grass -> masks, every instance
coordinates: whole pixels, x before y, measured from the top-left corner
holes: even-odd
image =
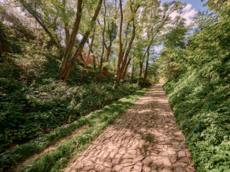
[[[146,140],[151,143],[152,141],[153,143],[153,139],[151,135],[149,134],[148,134],[145,139]]]
[[[46,171],[53,172],[59,171],[67,165],[70,158],[75,155],[78,154],[91,143],[91,141],[97,138],[107,126],[113,124],[117,118],[121,116],[124,111],[128,108],[145,93],[149,89],[145,89],[138,91],[131,95],[127,96],[112,104],[103,108],[103,109],[94,112],[84,117],[87,121],[87,124],[91,127],[83,131],[75,136],[71,139],[66,141],[59,145],[56,149],[51,152],[45,154],[32,163],[22,170],[24,172],[42,172]]]
[[[53,128],[56,130],[51,131],[47,134],[41,133],[36,139],[36,137],[29,141],[26,139],[28,135],[25,135],[25,138],[20,138],[26,142],[18,145],[12,150],[8,150],[1,154],[0,155],[0,172],[12,167],[19,162],[22,162],[30,156],[41,152],[51,145],[54,144],[61,139],[71,134],[75,130],[85,125],[92,126],[95,124],[89,121],[89,117],[85,117],[85,115],[89,114],[92,109],[91,104],[99,103],[103,101],[102,105],[104,106],[110,104],[119,99],[136,91],[134,90],[140,89],[137,85],[131,84],[121,84],[117,90],[112,89],[112,84],[105,84],[83,87],[85,86],[77,87],[71,87],[53,81],[47,85],[41,86],[45,88],[47,93],[56,93],[56,99],[54,94],[52,98],[46,100],[42,102],[39,98],[34,99],[39,101],[41,104],[38,106],[44,111],[56,111],[56,115],[48,117],[54,121],[51,122],[47,119],[42,121],[45,123],[50,125],[53,124],[60,126],[67,120],[70,121],[70,117],[76,121],[70,124],[64,125],[63,127]],[[37,121],[33,118],[38,117],[40,120],[39,116],[36,116],[31,115],[31,117],[27,114],[24,116],[17,114],[17,117],[31,119],[24,123],[23,124],[23,120],[17,121],[16,116],[10,123],[6,123],[10,129],[9,131],[12,131],[5,135],[0,132],[0,141],[5,140],[2,142],[8,142],[12,139],[15,139],[13,133],[20,133],[20,128],[17,127],[18,124],[26,130],[23,132],[28,132],[32,129],[36,129],[39,127],[34,127],[33,123]],[[60,102],[67,104],[78,97],[84,93],[84,97],[82,97],[81,109],[77,109],[66,113],[59,113],[58,109],[62,111],[68,111],[68,107],[66,106],[59,107]],[[101,105],[93,108],[94,109],[102,109]],[[27,127],[27,123],[32,126],[31,128]],[[3,124],[0,128],[6,129]],[[71,99],[66,96],[67,95],[72,96]],[[22,103],[20,102],[21,98],[19,98],[18,104]],[[12,126],[18,130],[13,130],[12,130]],[[78,112],[85,112],[79,115]],[[12,109],[16,112],[18,109]],[[4,137],[8,135],[13,137]],[[48,104],[55,100],[52,104]],[[65,116],[66,120],[62,120]],[[9,125],[16,123],[17,125]],[[61,123],[56,122],[61,120]],[[56,88],[53,90],[50,88]],[[0,145],[0,151],[2,146]],[[67,90],[72,90],[70,92]],[[75,94],[73,91],[74,88]],[[89,116],[93,114],[87,115]]]

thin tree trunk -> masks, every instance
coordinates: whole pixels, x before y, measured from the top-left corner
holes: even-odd
[[[119,55],[117,69],[117,76],[115,86],[115,88],[117,88],[120,81],[120,67],[123,56],[122,58],[122,51],[123,47],[122,40],[122,35],[123,19],[123,13],[122,4],[122,0],[120,0],[120,5],[119,3],[120,7],[120,16],[121,14],[120,24],[119,39]]]
[[[90,53],[91,53],[94,40],[95,31],[96,27],[95,26],[93,36],[91,42],[88,53],[87,58],[90,58]],[[84,64],[83,71],[81,73],[81,82],[83,79],[83,75],[84,77],[85,69],[88,67],[86,66],[87,64],[86,65],[84,61],[82,58],[82,60]]]
[[[105,62],[108,62],[109,61],[109,57],[111,52],[112,41],[110,39],[110,43],[108,47],[107,46],[106,57]]]
[[[119,83],[126,65],[128,56],[129,56],[130,51],[132,47],[133,42],[135,37],[135,27],[136,29],[134,22],[134,17],[137,11],[140,6],[139,4],[133,11],[132,4],[130,4],[130,10],[131,10],[133,14],[133,18],[129,21],[133,21],[133,29],[132,36],[125,54],[125,58],[123,60],[124,54],[124,52],[122,50],[122,45],[123,47],[121,40],[122,28],[121,30],[122,26],[121,26],[123,23],[123,14],[122,9],[121,0],[120,1],[121,16],[120,31],[119,38],[120,44],[120,48],[118,64],[117,70],[118,68],[117,74],[117,78],[116,82],[115,87],[117,87]],[[129,24],[131,22],[128,22],[128,26]],[[122,65],[122,66],[119,65],[123,64]],[[128,30],[128,27],[127,28]]]
[[[128,56],[129,56],[130,51],[132,47],[133,42],[135,37],[135,26],[133,22],[133,30],[132,37],[129,43],[129,45],[126,52],[124,60],[122,64],[121,71],[120,72],[120,76],[122,74],[126,65]]]
[[[104,9],[105,7],[104,11],[105,9],[104,13],[105,11],[104,16],[104,27],[102,33],[102,39],[103,37],[102,42],[102,53],[100,63],[100,67],[98,77],[98,82],[101,83],[101,77],[102,69],[103,61],[104,51],[104,47],[105,37],[104,39],[106,24],[106,18],[105,20],[106,16],[106,11],[107,13],[106,9],[105,0],[104,1]]]
[[[65,40],[66,48],[67,48],[69,40],[69,35],[70,37],[69,31],[68,27],[67,29],[68,23],[66,12],[66,0],[63,0],[63,7],[65,10],[63,15],[64,15],[66,21],[64,29],[65,31],[65,37],[66,35]]]
[[[76,52],[73,57],[71,62],[70,63],[68,67],[66,67],[66,71],[64,75],[63,76],[65,77],[61,78],[66,82],[69,76],[71,71],[72,71],[74,64],[74,63],[77,59],[78,55],[81,53],[85,43],[86,42],[91,31],[89,29],[84,35],[84,36],[79,45]],[[102,0],[99,0],[98,4],[93,17],[91,21],[91,22],[95,22],[101,8]]]
[[[134,73],[134,59],[133,57],[132,64],[132,74],[131,81],[133,81]]]
[[[140,62],[140,69],[139,76],[138,85],[142,84],[141,83],[142,70],[143,66],[143,62],[141,60]]]
[[[148,73],[148,69],[149,57],[149,52],[148,50],[147,57],[146,66],[144,78],[142,87],[145,87],[145,85]]]
[[[61,68],[59,72],[59,74],[58,79],[61,80],[65,77],[64,76],[66,69],[68,61],[68,59],[72,51],[76,37],[76,36],[78,32],[81,19],[82,8],[82,4],[83,0],[78,0],[77,9],[77,14],[76,18],[75,23],[71,37],[66,51],[64,57]]]
[[[125,69],[123,73],[122,77],[123,81],[126,75],[127,71],[127,70],[131,60],[131,58],[129,58],[128,63],[126,65]]]

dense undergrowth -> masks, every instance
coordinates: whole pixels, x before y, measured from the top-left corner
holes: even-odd
[[[57,129],[56,131],[30,142],[18,147],[16,151],[6,154],[2,157],[1,162],[1,167],[0,171],[10,170],[9,167],[14,164],[19,160],[22,160],[26,158],[31,154],[40,152],[44,150],[49,144],[54,143],[60,139],[60,138],[70,134],[73,130],[87,124],[89,128],[84,130],[80,133],[73,137],[73,138],[62,143],[53,151],[45,154],[36,161],[29,165],[21,171],[57,171],[66,166],[69,159],[75,154],[79,153],[95,138],[109,125],[114,123],[115,119],[118,117],[129,107],[145,93],[148,89],[143,89],[136,92],[131,95],[127,96],[112,104],[94,112],[93,112],[86,116],[81,117],[77,121],[72,124]]]
[[[192,154],[193,159],[199,172],[228,172],[230,168],[230,106],[230,63],[229,61],[222,66],[220,62],[213,60],[212,62],[206,63],[205,67],[196,68],[180,75],[175,79],[164,84],[164,89],[166,92],[175,115],[177,118],[177,122],[180,123],[184,120],[185,115],[194,103],[194,107],[189,118],[183,126],[182,130],[186,137],[191,133],[200,120],[205,111],[205,110],[211,98],[211,106],[203,122],[197,132],[193,136],[188,144],[188,146]],[[210,72],[216,75],[209,81],[204,79]]]
[[[90,84],[78,86],[72,86],[72,87],[58,81],[51,79],[43,80],[44,85],[37,86],[33,84],[16,92],[1,95],[1,117],[2,117],[0,129],[1,135],[0,139],[1,145],[1,152],[12,143],[22,143],[34,138],[40,136],[46,132],[53,130],[55,128],[64,124],[70,123],[76,120],[81,116],[87,115],[92,111],[99,109],[115,101],[140,89],[140,87],[135,84],[131,84],[127,83],[122,85],[117,89],[113,89],[112,83],[104,84]]]

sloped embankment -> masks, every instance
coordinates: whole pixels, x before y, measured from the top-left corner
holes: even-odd
[[[198,171],[205,172],[207,171],[212,172],[227,172],[230,168],[230,73],[230,64],[229,62],[217,68],[212,68],[211,63],[208,68],[197,68],[182,74],[175,79],[167,82],[163,85],[172,108],[179,124],[183,121],[185,117],[194,102],[194,107],[189,118],[183,126],[182,130],[186,137],[192,132],[204,113],[210,99],[211,99],[211,106],[206,116],[197,132],[193,136],[188,144]],[[203,78],[203,75],[209,73],[214,73],[216,77]],[[209,72],[208,69],[213,69]]]

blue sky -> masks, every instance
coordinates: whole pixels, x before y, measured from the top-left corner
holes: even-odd
[[[195,8],[196,11],[202,11],[206,9],[207,9],[207,7],[203,7],[204,2],[201,2],[201,0],[181,0],[180,1],[188,3],[186,4],[191,4],[193,8]],[[162,0],[162,2],[170,2],[173,0]]]
[[[192,20],[194,16],[195,16],[198,11],[203,11],[207,9],[207,7],[203,7],[203,4],[206,2],[201,2],[201,0],[181,0],[179,1],[186,2],[187,4],[187,5],[184,9],[182,14],[181,14],[186,20],[186,24],[188,25],[194,22],[192,21],[194,20]],[[164,47],[161,45],[156,47],[155,46],[155,50],[158,52]],[[172,2],[172,0],[162,0],[161,2],[163,3],[164,2]],[[177,13],[174,13],[170,16],[174,17],[178,15]]]

